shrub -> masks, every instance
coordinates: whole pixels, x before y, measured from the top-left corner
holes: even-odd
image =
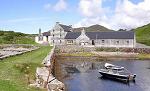
[[[6,41],[12,41],[14,37],[13,35],[7,35],[2,38]]]
[[[4,31],[1,31],[0,29],[0,36],[3,36],[4,35]]]

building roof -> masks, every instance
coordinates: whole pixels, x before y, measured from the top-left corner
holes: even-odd
[[[72,27],[70,26],[65,25],[61,24],[58,24],[65,30],[63,31],[70,32]]]
[[[132,31],[111,31],[109,32],[87,32],[85,33],[87,36],[88,37],[91,39],[134,39],[134,32]],[[68,32],[65,38],[66,39],[74,39],[78,38],[81,34],[80,32],[70,32],[69,34]]]
[[[65,37],[65,39],[74,39],[78,38],[81,34],[81,32],[68,32]]]
[[[43,36],[50,36],[50,32],[43,32],[43,34],[42,32]]]
[[[112,32],[87,32],[86,35],[91,39],[134,39],[134,32],[128,31],[114,31],[116,32],[112,31],[114,32],[110,31]]]

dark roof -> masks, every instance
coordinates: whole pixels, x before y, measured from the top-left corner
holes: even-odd
[[[43,34],[42,32],[43,36],[50,36],[50,32],[43,32]]]
[[[105,32],[86,32],[87,37],[89,37],[91,39],[134,39],[134,32],[130,31],[112,31],[108,32],[109,31]],[[75,39],[79,37],[81,33],[79,32],[70,32],[69,34],[68,32],[65,38],[66,39]]]
[[[63,31],[70,32],[72,27],[70,26],[65,25],[61,24],[58,24],[65,30]]]
[[[65,39],[74,39],[78,38],[81,34],[81,32],[68,32],[65,37]]]
[[[134,32],[128,31],[114,31],[116,32],[112,31],[110,32],[87,32],[86,35],[91,39],[134,39]]]

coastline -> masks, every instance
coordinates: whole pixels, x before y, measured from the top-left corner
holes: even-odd
[[[147,53],[143,54],[145,53],[136,53],[122,52],[77,52],[75,53],[58,53],[55,55],[62,57],[96,57],[100,58],[104,59],[102,58],[111,59],[118,58],[133,59],[137,59],[142,60],[147,59],[145,60],[150,60],[150,54],[145,54]]]
[[[150,48],[129,48],[121,47],[123,48],[118,48],[110,47],[112,48],[102,47],[90,47],[76,46],[70,45],[68,46],[56,46],[56,50],[55,51],[56,55],[64,57],[92,57],[107,58],[120,58],[135,59],[143,60],[145,59],[150,60]]]

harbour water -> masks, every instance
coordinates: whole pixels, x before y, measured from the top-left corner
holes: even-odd
[[[94,58],[71,58],[67,57],[65,58],[61,58],[56,61],[59,61],[61,68],[61,72],[63,76],[61,76],[61,80],[65,83],[67,90],[68,91],[150,91],[150,60],[129,60],[123,59],[109,60],[105,60]],[[113,79],[102,78],[100,74],[98,73],[98,69],[103,68],[103,66],[106,62],[111,63],[116,65],[125,67],[126,68],[137,75],[135,82],[126,83],[121,81],[111,80]]]

